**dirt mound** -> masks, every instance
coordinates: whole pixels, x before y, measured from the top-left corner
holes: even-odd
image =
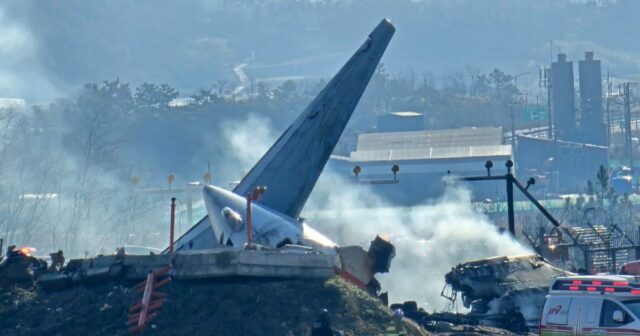
[[[169,293],[168,300],[160,310],[160,314],[145,334],[152,335],[269,335],[309,335],[312,323],[322,308],[327,308],[330,312],[334,328],[345,331],[345,335],[382,335],[392,321],[388,310],[367,294],[338,278],[326,280],[270,280],[245,278],[210,281],[189,282],[175,281],[161,291]],[[0,290],[0,335],[126,335],[127,310],[137,296],[130,291],[132,284],[112,283],[81,286],[57,292],[46,293],[16,288]]]
[[[40,293],[30,290],[16,288],[0,290],[0,335],[121,335],[125,334],[126,313],[133,297],[128,287],[117,284],[102,284],[89,287],[78,287],[54,293]]]

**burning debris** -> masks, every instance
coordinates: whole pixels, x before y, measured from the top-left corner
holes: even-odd
[[[47,269],[47,265],[46,261],[33,257],[32,253],[36,253],[36,249],[28,246],[18,248],[10,245],[5,256],[0,263],[0,286],[4,283],[27,284],[33,284],[38,278],[42,274],[46,273]]]
[[[286,245],[280,248],[270,248],[253,244],[252,249],[222,247],[217,249],[183,252],[172,255],[167,254],[129,255],[121,247],[116,254],[83,259],[72,259],[65,265],[62,250],[51,254],[51,266],[47,267],[46,261],[28,255],[22,250],[14,250],[0,265],[0,281],[10,284],[16,283],[37,284],[41,290],[61,290],[76,285],[124,279],[129,280],[140,280],[146,278],[149,272],[168,265],[173,265],[171,275],[181,280],[208,279],[239,276],[289,278],[329,278],[338,274],[358,287],[369,289],[371,293],[376,294],[380,291],[379,283],[374,278],[375,273],[388,272],[395,253],[395,247],[389,242],[376,236],[367,252],[359,246],[336,247],[333,251],[320,251],[293,245]]]

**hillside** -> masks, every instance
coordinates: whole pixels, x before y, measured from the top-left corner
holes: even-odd
[[[380,335],[392,322],[387,309],[362,291],[337,278],[327,280],[286,280],[236,279],[220,281],[183,282],[175,281],[162,291],[169,293],[168,302],[160,309],[160,314],[145,334],[150,335],[310,335],[311,325],[321,309],[326,307],[330,312],[334,328],[345,331],[345,335]],[[129,307],[135,296],[130,290],[131,284],[104,283],[90,286],[81,286],[57,292],[46,293],[16,288],[0,289],[0,335],[128,335],[125,324]]]

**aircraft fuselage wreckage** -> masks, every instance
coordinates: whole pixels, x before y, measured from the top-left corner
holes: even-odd
[[[351,248],[340,249],[329,239],[298,219],[299,215],[377,66],[395,31],[389,20],[383,19],[354,54],[317,96],[287,129],[235,188],[232,192],[213,186],[205,186],[203,192],[208,214],[175,242],[175,251],[212,249],[221,245],[239,248],[247,245],[247,240],[251,239],[251,244],[266,248],[281,248],[286,246],[299,245],[328,253],[337,253],[343,263],[342,271],[349,270],[350,275],[366,285],[371,278],[358,274],[362,268],[377,269],[386,268],[372,265],[386,265],[393,256],[393,246],[379,238],[375,240],[369,252],[355,251]],[[250,204],[246,201],[258,187],[266,187],[267,191]],[[359,264],[343,265],[354,260],[360,260]],[[382,254],[387,260],[378,260]],[[251,227],[250,235],[247,234],[247,227]]]

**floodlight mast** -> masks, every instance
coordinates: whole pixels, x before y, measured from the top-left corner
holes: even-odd
[[[513,186],[515,185],[527,198],[555,227],[559,227],[560,223],[550,214],[528,190],[531,185],[535,185],[535,180],[532,176],[527,182],[527,186],[525,187],[518,181],[512,173],[513,161],[507,160],[505,164],[508,172],[504,175],[491,176],[491,169],[494,164],[490,161],[485,162],[485,167],[487,170],[487,176],[481,176],[461,177],[460,180],[465,181],[480,181],[501,180],[505,180],[506,184],[508,212],[508,229],[511,235],[515,237],[515,224],[514,201]]]

